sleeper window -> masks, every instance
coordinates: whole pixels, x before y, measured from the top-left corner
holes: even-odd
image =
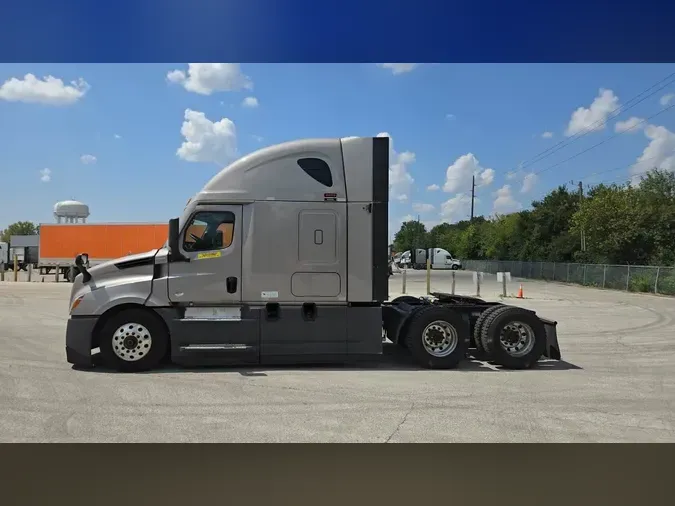
[[[214,212],[199,212],[194,215],[190,221],[185,233],[183,243],[183,248],[187,251],[204,251],[222,249],[228,248],[233,243],[233,238],[235,217],[233,213],[225,211],[218,211]]]
[[[327,187],[332,187],[333,185],[332,174],[329,166],[325,161],[317,158],[303,158],[298,160],[298,164],[304,171],[308,175],[318,182]]]

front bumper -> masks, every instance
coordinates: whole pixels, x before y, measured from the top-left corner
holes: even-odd
[[[92,341],[93,331],[97,321],[97,317],[70,317],[67,323],[66,336],[66,356],[67,362],[76,365],[89,367],[93,365],[91,350],[92,350]]]

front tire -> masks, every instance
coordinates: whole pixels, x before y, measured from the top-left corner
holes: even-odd
[[[439,306],[430,306],[418,310],[412,317],[406,333],[406,346],[418,364],[429,369],[448,369],[455,368],[465,357],[468,350],[468,341],[461,335],[461,331],[465,326],[464,321],[459,315],[445,307]]]
[[[149,370],[157,367],[167,353],[169,342],[169,336],[165,326],[159,317],[147,310],[134,308],[125,310],[115,315],[108,320],[103,327],[100,334],[100,350],[103,361],[106,366],[121,372],[137,372]]]

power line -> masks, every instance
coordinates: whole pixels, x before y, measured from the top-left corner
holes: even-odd
[[[614,118],[642,102],[675,82],[675,72],[648,88],[631,99],[621,106],[610,112],[607,116]],[[576,134],[565,140],[560,141],[555,145],[540,153],[529,160],[519,165],[518,169],[521,170],[539,161],[568,146],[574,141],[590,133],[595,131],[600,124],[606,123],[606,119],[600,119]],[[635,125],[622,132],[618,132],[606,139],[560,162],[534,173],[536,175],[561,165],[601,145],[619,135],[629,132],[648,120],[653,118],[674,107],[674,104],[661,110],[657,113],[647,118],[642,120]],[[639,97],[669,79],[671,80],[642,98]],[[446,181],[464,179],[464,175],[446,178]],[[518,183],[523,182],[527,176],[513,181],[513,183]],[[639,98],[636,103],[630,103]],[[468,194],[468,192],[460,192],[463,194]],[[557,149],[553,149],[559,146],[561,146]]]
[[[520,170],[541,160],[566,147],[573,142],[585,136],[594,131],[600,126],[606,123],[608,118],[613,118],[632,108],[675,82],[675,72],[674,72],[629,100],[624,104],[616,108],[609,113],[606,118],[602,118],[596,121],[581,131],[573,135],[566,140],[562,140],[526,161],[519,165]],[[664,84],[645,96],[641,98],[640,97],[654,88],[662,84],[665,81],[669,81]]]
[[[623,131],[618,132],[603,140],[563,160],[538,171],[533,172],[532,174],[537,175],[559,166],[573,159],[594,149],[607,142],[636,128],[647,121],[652,119],[675,107],[675,103],[640,121],[631,127]],[[525,178],[523,178],[517,181],[523,182]]]
[[[585,181],[592,177],[607,173],[629,168],[635,165],[637,162],[631,162],[630,164],[612,168],[588,174],[580,180]],[[660,158],[667,158],[675,154],[675,149],[673,151],[665,155],[658,155],[646,158],[641,160],[641,162],[646,162],[650,160],[654,160]]]

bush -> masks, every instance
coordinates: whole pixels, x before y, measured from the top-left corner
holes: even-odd
[[[629,290],[635,292],[652,292],[654,288],[655,279],[651,276],[645,275],[639,275],[635,276],[631,276],[629,283]]]
[[[657,288],[658,293],[666,295],[675,295],[675,275],[673,274],[667,275],[669,276],[660,277],[658,281]]]

